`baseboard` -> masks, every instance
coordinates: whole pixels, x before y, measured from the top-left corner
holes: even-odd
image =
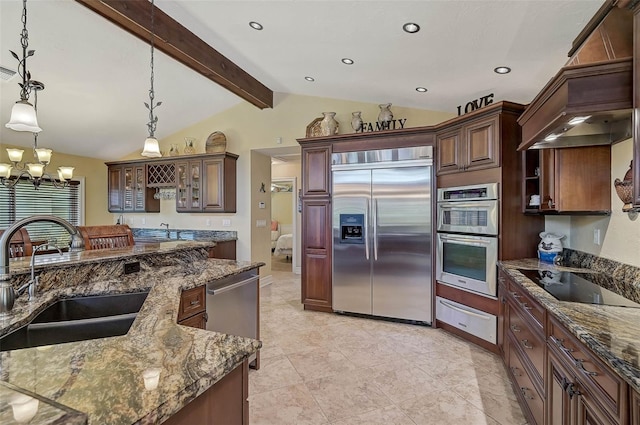
[[[294,274],[299,275],[301,274],[301,267],[294,267],[293,270]]]
[[[264,287],[273,283],[274,280],[272,275],[267,275],[269,276],[260,276],[260,287]]]

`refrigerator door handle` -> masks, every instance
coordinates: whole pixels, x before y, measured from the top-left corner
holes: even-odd
[[[366,202],[366,208],[364,216],[364,227],[365,235],[364,233],[365,245],[365,255],[367,260],[369,260],[369,226],[368,222],[370,211],[370,207],[369,200],[367,197]]]
[[[377,210],[378,204],[377,199],[373,199],[373,211],[372,215],[373,225],[373,244],[374,256],[374,260],[377,261],[378,257],[378,237],[377,233],[378,228],[377,223]]]

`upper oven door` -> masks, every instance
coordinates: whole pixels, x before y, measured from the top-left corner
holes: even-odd
[[[488,235],[498,235],[498,200],[487,200],[485,201],[475,201],[439,202],[437,208],[438,232],[453,232]]]

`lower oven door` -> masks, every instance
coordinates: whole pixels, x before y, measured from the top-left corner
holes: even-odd
[[[438,246],[436,254],[436,278],[439,282],[494,298],[497,296],[496,264],[497,260],[497,238],[489,236],[478,236],[441,233],[437,233]]]

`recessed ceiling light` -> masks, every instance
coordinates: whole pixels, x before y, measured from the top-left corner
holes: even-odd
[[[341,58],[342,63],[349,65],[355,64],[353,63],[355,62],[351,59],[347,58],[343,58],[342,60]]]
[[[259,23],[254,21],[250,21],[252,22],[249,22],[250,27],[256,30],[262,30],[263,28],[263,26]]]
[[[511,68],[504,66],[499,66],[494,69],[494,72],[500,74],[506,74],[511,72]]]
[[[427,92],[427,89],[423,87],[417,87],[415,90],[422,93]]]
[[[404,31],[408,33],[416,33],[420,30],[420,26],[418,24],[412,23],[405,23],[402,28],[403,28]]]
[[[304,77],[306,81],[312,82],[316,80],[313,77],[307,76],[305,77]]]

